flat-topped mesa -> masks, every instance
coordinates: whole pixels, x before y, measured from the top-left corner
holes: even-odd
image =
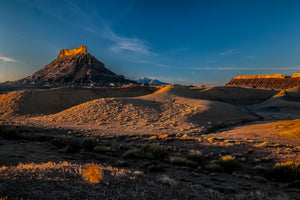
[[[80,53],[85,54],[87,54],[87,48],[84,44],[84,46],[80,46],[77,48],[69,50],[70,49],[64,49],[60,50],[60,52],[58,56],[58,58],[71,57],[76,55]]]
[[[283,79],[287,77],[281,74],[274,74],[272,75],[248,75],[236,76],[232,79],[257,79],[266,78],[270,78]],[[300,72],[299,75],[300,77]]]
[[[294,73],[292,77],[293,78],[300,78],[300,72],[296,72],[298,73]]]

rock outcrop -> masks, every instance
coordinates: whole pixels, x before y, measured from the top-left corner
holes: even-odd
[[[70,50],[64,49],[59,52],[58,58],[53,61],[42,69],[30,76],[26,78],[20,80],[17,82],[23,85],[53,86],[64,86],[68,85],[79,86],[117,86],[126,85],[132,83],[136,83],[136,81],[132,81],[124,78],[124,76],[115,74],[115,73],[107,69],[103,63],[98,60],[93,56],[87,52],[86,46],[81,46],[77,48]]]
[[[81,53],[82,54],[87,54],[87,48],[84,44],[84,46],[81,46],[77,48],[69,50],[70,49],[64,49],[60,50],[60,52],[58,56],[58,58],[71,57]]]
[[[291,77],[285,76],[280,74],[270,75],[258,75],[242,76],[238,76],[234,77],[231,81],[226,84],[226,86],[235,86],[249,88],[271,89],[286,89],[300,86],[300,73],[296,73]]]
[[[249,75],[235,76],[234,79],[251,79],[266,78],[278,78],[283,79],[281,78],[285,78],[287,77],[281,74],[274,74],[272,75]]]
[[[296,73],[294,73],[292,77],[293,78],[295,78],[300,77],[300,72]]]

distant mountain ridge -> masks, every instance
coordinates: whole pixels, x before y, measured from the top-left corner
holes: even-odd
[[[169,83],[162,82],[156,79],[152,79],[144,77],[144,78],[137,80],[137,83],[143,84],[156,85],[168,85]]]
[[[98,60],[93,56],[87,52],[87,46],[81,46],[71,50],[65,49],[61,50],[57,58],[47,65],[42,69],[36,72],[30,76],[15,82],[24,85],[52,86],[63,86],[67,85],[82,86],[119,86],[128,84],[132,83],[136,83],[136,81],[128,80],[124,76],[115,74],[115,73],[107,69],[104,64]]]

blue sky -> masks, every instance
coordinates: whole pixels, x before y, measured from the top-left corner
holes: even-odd
[[[102,62],[111,70],[132,79],[136,79],[144,77],[157,78],[163,81],[185,84],[223,85],[236,75],[253,74],[270,74],[281,73],[289,76],[295,72],[300,72],[300,1],[296,0],[173,0],[105,0],[101,1],[83,0],[74,1],[68,0],[1,0],[0,8],[0,82],[19,79],[29,75],[43,67],[56,58],[60,49],[66,48],[71,49],[81,45],[87,45],[89,52]]]

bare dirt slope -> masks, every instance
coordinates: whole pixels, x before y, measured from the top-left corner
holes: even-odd
[[[219,101],[228,103],[236,105],[250,105],[260,103],[270,98],[281,91],[276,90],[272,90],[254,89],[250,88],[232,87],[227,87],[223,86],[217,87],[191,87],[176,85],[176,87],[170,85],[165,88],[167,94],[170,94],[181,97],[208,100]],[[160,90],[156,92],[161,92]]]
[[[251,110],[252,110],[261,116],[262,116],[266,119],[289,119],[298,118],[300,114],[300,91],[299,87],[295,88],[292,88],[287,90],[283,90],[266,101],[263,102],[258,104],[247,107]]]
[[[213,101],[187,98],[182,97],[182,86],[169,85],[149,95],[139,97],[127,98],[104,98],[90,101],[63,111],[54,115],[48,117],[51,121],[75,123],[92,123],[92,124],[117,122],[119,125],[126,124],[132,124],[141,126],[157,124],[164,127],[173,126],[179,126],[188,123],[199,126],[218,125],[222,125],[240,123],[246,121],[251,121],[259,119],[246,111],[242,110],[233,105],[225,103]],[[181,96],[176,96],[179,91]]]
[[[125,97],[138,96],[152,93],[153,91],[158,90],[154,87],[129,87],[125,88],[65,88],[49,89],[39,90],[17,91],[12,92],[5,94],[0,95],[0,114],[4,117],[19,115],[35,115],[56,113],[76,105],[95,99],[106,97]]]

